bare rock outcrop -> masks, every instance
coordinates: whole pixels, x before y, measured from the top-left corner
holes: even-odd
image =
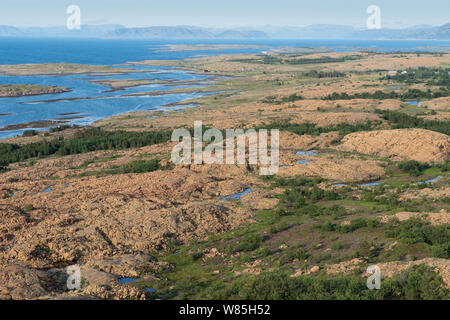
[[[444,134],[432,131],[421,129],[398,129],[396,130],[384,130],[352,133],[344,137],[341,145],[337,146],[336,149],[349,152],[355,152],[389,158],[396,160],[414,160],[422,162],[439,162],[450,159],[450,137]]]
[[[428,221],[433,225],[446,224],[450,224],[450,214],[443,208],[440,212],[432,213],[409,212],[399,212],[393,215],[389,216],[383,216],[381,220],[382,223],[388,223],[391,219],[396,218],[400,221],[404,221],[408,220],[412,218],[419,218]]]
[[[48,293],[46,289],[45,283],[51,282],[49,276],[46,272],[32,269],[20,263],[16,263],[12,264],[0,264],[0,299],[35,299]]]

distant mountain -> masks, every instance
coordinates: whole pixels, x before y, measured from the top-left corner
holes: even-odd
[[[105,36],[109,38],[131,38],[154,39],[270,39],[353,39],[357,40],[394,39],[434,39],[445,40],[450,38],[449,24],[440,27],[436,27],[425,25],[420,25],[404,29],[388,29],[370,30],[363,28],[356,28],[351,26],[318,24],[304,27],[267,27],[259,29],[248,29],[238,28],[222,30],[189,26],[158,27],[136,28],[125,28],[111,31]]]
[[[113,31],[107,34],[107,37],[114,38],[133,38],[156,39],[263,39],[270,38],[264,32],[255,30],[242,30],[238,29],[222,30],[218,30],[198,27],[190,26],[175,26],[171,27],[155,26],[156,27],[134,28],[126,28]]]
[[[444,25],[439,27],[435,35],[437,39],[450,39],[450,23],[448,23]]]
[[[0,26],[0,36],[4,36],[2,37],[9,36],[19,36],[23,33],[22,32],[19,28],[8,26]]]
[[[450,39],[450,28],[448,24],[438,27],[423,25],[414,26],[409,28],[401,29],[384,29],[371,30],[364,28],[356,28],[351,26],[339,25],[330,25],[318,24],[305,27],[282,27],[284,28],[268,27],[262,28],[271,38],[300,39],[345,39],[364,40],[387,39],[433,39],[446,40]]]
[[[121,25],[112,24],[110,25],[82,25],[81,30],[69,30],[66,26],[54,27],[32,27],[24,28],[5,26],[0,26],[0,36],[9,37],[65,37],[90,38],[103,38],[109,33],[120,29],[124,29],[125,27]]]
[[[441,26],[417,25],[409,28],[399,29],[388,29],[370,30],[363,28],[356,28],[351,26],[319,24],[302,27],[281,27],[267,26],[253,29],[245,28],[218,29],[190,26],[156,26],[137,28],[128,28],[121,25],[112,24],[108,25],[82,25],[81,30],[69,30],[65,27],[33,28],[23,28],[8,26],[0,26],[0,37],[64,37],[126,39],[231,39],[249,40],[254,39],[335,39],[369,40],[396,39],[450,40],[450,23]]]
[[[217,38],[226,39],[268,39],[269,37],[267,34],[261,31],[253,30],[229,30],[222,32],[216,36]]]
[[[38,36],[55,37],[68,37],[101,38],[110,32],[121,29],[125,28],[123,25],[82,25],[81,30],[70,30],[65,27],[38,28],[28,28],[23,30],[27,35],[38,37]]]
[[[112,38],[133,38],[156,39],[194,39],[198,38],[203,39],[210,39],[214,38],[214,34],[210,32],[205,29],[199,27],[183,26],[153,26],[155,27],[133,28],[124,28],[112,31],[107,33],[105,37]]]

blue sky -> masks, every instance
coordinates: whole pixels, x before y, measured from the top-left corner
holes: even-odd
[[[67,17],[66,8],[73,3],[81,8],[83,24],[94,24],[115,23],[131,26],[172,25],[193,25],[213,27],[258,26],[268,25],[281,26],[303,26],[311,24],[341,24],[357,26],[364,26],[367,18],[366,9],[369,5],[377,5],[381,8],[382,26],[389,28],[400,28],[408,26],[423,24],[441,25],[450,22],[450,0],[311,0],[307,1],[299,0],[167,0],[161,1],[148,0],[0,0],[0,25],[31,26],[50,26],[65,25]]]

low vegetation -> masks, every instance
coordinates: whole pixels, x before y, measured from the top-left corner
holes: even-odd
[[[450,133],[450,121],[427,120],[398,111],[378,110],[377,109],[377,113],[380,114],[383,119],[388,121],[393,129],[408,128],[421,128],[429,130],[435,131],[449,135]]]
[[[377,100],[394,99],[408,100],[429,99],[444,97],[448,96],[450,93],[448,88],[442,87],[437,91],[431,91],[431,89],[424,91],[417,89],[409,89],[405,92],[395,92],[397,91],[386,92],[379,90],[373,93],[368,92],[356,93],[355,94],[339,93],[335,92],[329,95],[322,98],[324,100],[341,100],[364,99],[373,99]]]
[[[0,97],[16,97],[36,95],[60,93],[70,91],[69,89],[61,87],[55,86],[34,85],[26,84],[16,84],[12,85],[0,85]]]
[[[4,143],[0,144],[0,165],[5,166],[11,163],[18,162],[37,157],[44,157],[52,155],[57,155],[62,156],[83,153],[100,150],[113,150],[135,148],[166,142],[170,140],[172,132],[168,130],[164,131],[137,132],[117,131],[106,131],[99,128],[88,128],[77,132],[73,137],[65,139],[62,137],[49,141],[45,140],[22,145],[16,144],[8,144]]]

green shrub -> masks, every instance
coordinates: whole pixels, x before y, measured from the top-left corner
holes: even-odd
[[[433,257],[450,259],[450,243],[445,243],[447,244],[441,244],[432,246],[432,253]]]
[[[423,171],[430,167],[427,163],[421,163],[417,161],[413,160],[409,160],[411,161],[404,161],[399,163],[398,166],[400,169],[409,174],[414,176],[418,176],[422,174]]]
[[[171,139],[171,131],[132,132],[122,131],[105,131],[99,128],[90,128],[77,131],[72,138],[66,139],[60,137],[51,141],[44,140],[39,142],[17,145],[19,144],[0,143],[0,164],[6,165],[12,163],[40,156],[44,157],[56,154],[61,156],[84,153],[99,150],[114,150],[136,148],[166,142]]]
[[[240,241],[240,242],[237,247],[237,251],[252,251],[256,249],[260,246],[264,239],[263,235],[257,234],[251,234],[246,236]]]
[[[380,290],[368,290],[365,279],[359,275],[345,276],[341,275],[335,276],[304,276],[292,278],[287,274],[279,271],[261,274],[257,276],[247,276],[236,279],[231,284],[211,287],[205,294],[212,299],[234,299],[238,298],[252,300],[323,300],[327,299],[340,300],[399,299],[434,299],[441,299],[446,300],[450,298],[450,291],[443,287],[442,277],[432,269],[423,265],[417,265],[389,279],[382,279]]]
[[[450,294],[449,290],[443,287],[442,277],[431,268],[425,265],[417,265],[390,279],[383,281],[380,292],[385,299],[396,299],[401,298],[409,300],[431,300],[442,299],[447,300],[450,298]]]
[[[37,135],[37,131],[35,130],[27,130],[23,132],[22,136],[24,137],[28,137],[35,136]]]
[[[142,173],[155,171],[162,168],[158,159],[153,159],[149,160],[137,160],[124,165],[123,166],[118,168],[118,173]]]
[[[394,238],[409,244],[420,243],[425,243],[433,246],[438,245],[444,245],[450,243],[450,224],[444,224],[435,226],[431,226],[430,223],[419,218],[412,218],[405,221],[400,222],[396,219],[390,220],[385,227],[385,234],[387,237]],[[441,248],[436,250],[442,253],[442,248]]]

